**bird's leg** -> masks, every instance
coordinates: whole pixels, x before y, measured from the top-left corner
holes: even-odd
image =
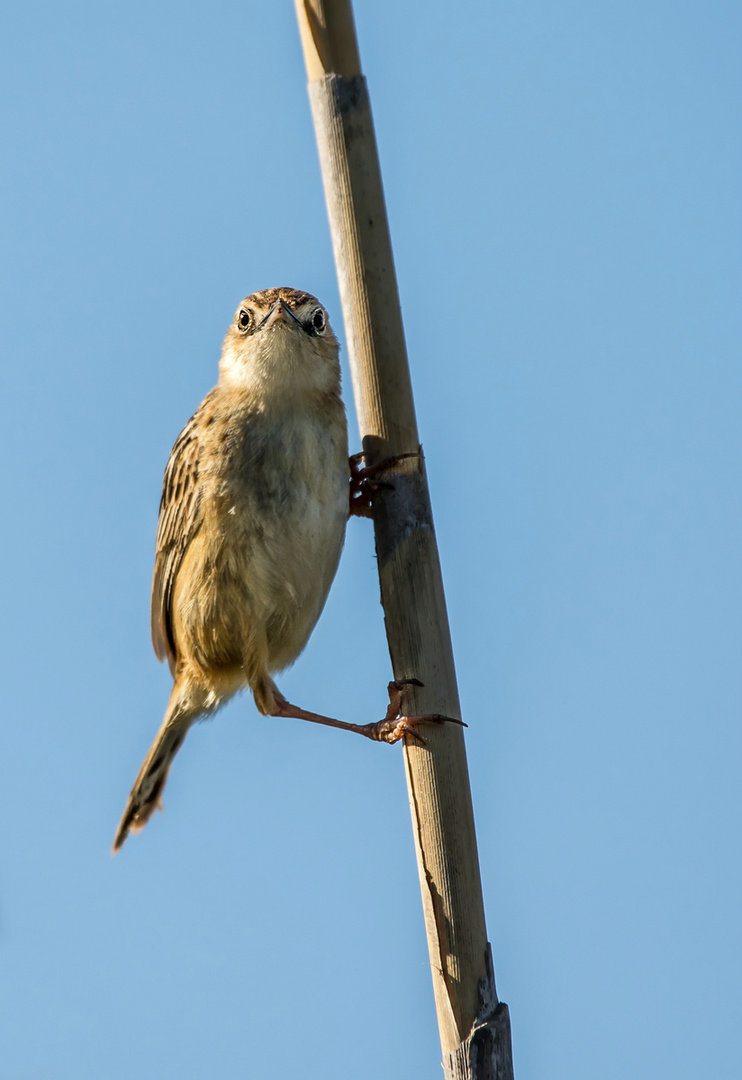
[[[372,740],[393,743],[408,735],[421,743],[426,742],[416,729],[421,724],[425,722],[444,723],[449,722],[465,726],[461,720],[437,714],[418,716],[405,715],[402,706],[402,698],[407,685],[422,685],[418,679],[408,679],[399,681],[393,681],[388,684],[390,702],[384,719],[376,723],[358,725],[340,721],[296,707],[287,701],[282,695],[275,693],[276,710],[272,715],[301,719],[358,733]]]
[[[373,494],[380,489],[393,487],[391,482],[373,479],[380,474],[389,469],[398,462],[407,458],[420,456],[420,450],[389,457],[373,466],[364,466],[362,463],[365,457],[364,450],[349,457],[350,475],[349,510],[350,516],[372,517],[373,503]]]

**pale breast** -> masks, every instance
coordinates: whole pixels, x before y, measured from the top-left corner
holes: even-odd
[[[242,415],[214,431],[214,451],[203,464],[204,527],[189,561],[190,597],[185,630],[200,655],[200,663],[240,663],[251,648],[264,653],[271,673],[287,666],[300,654],[321,612],[336,571],[344,539],[348,508],[347,436],[344,413],[339,403],[327,414],[288,412],[281,416]]]

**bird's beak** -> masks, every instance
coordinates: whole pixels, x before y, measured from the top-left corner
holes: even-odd
[[[283,322],[290,325],[293,323],[300,323],[287,303],[280,297],[272,306],[265,322],[266,327],[269,328]]]

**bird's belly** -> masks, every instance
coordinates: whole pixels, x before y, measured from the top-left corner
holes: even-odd
[[[347,517],[347,473],[336,465],[329,475],[313,476],[311,485],[294,475],[288,498],[283,475],[276,491],[266,484],[229,488],[211,503],[209,512],[214,520],[201,532],[209,541],[197,539],[188,554],[190,589],[177,606],[181,613],[181,641],[200,668],[263,665],[271,674],[291,664],[303,649],[322,610],[340,559]]]
[[[248,571],[248,589],[261,605],[260,615],[264,621],[270,669],[277,672],[292,663],[303,649],[320,615],[336,572],[344,540],[347,509],[336,505],[328,513],[328,508],[308,499],[301,512],[282,519],[270,543],[262,546]],[[254,588],[253,581],[257,576],[263,585],[261,591]]]

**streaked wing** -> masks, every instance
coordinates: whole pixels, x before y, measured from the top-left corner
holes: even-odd
[[[151,625],[153,646],[159,661],[167,659],[171,672],[175,674],[176,651],[172,628],[171,605],[176,577],[186,551],[201,527],[202,521],[199,473],[201,446],[200,436],[208,415],[213,411],[213,390],[183,429],[175,443],[165,470],[158,523],[151,607]]]

